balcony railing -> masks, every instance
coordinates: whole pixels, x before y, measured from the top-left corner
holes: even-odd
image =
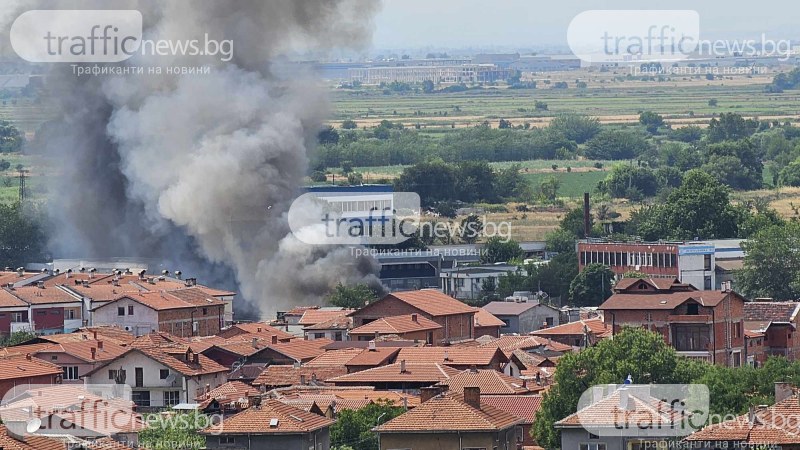
[[[668,322],[673,323],[712,323],[712,315],[668,315]]]

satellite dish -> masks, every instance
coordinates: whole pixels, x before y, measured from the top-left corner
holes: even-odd
[[[174,382],[176,378],[175,374],[171,373],[170,373],[165,380],[166,382],[171,384],[172,383]]]
[[[34,433],[40,429],[42,423],[40,418],[33,418],[29,420],[28,420],[26,424],[26,432],[29,433]]]

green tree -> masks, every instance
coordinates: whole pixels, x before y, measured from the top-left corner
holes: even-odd
[[[581,239],[585,238],[584,213],[582,207],[578,207],[569,211],[562,219],[560,223],[560,229],[570,233],[576,238]],[[589,221],[591,235],[591,229],[594,225],[594,219],[590,213]]]
[[[557,253],[570,252],[574,252],[576,248],[576,235],[568,230],[558,229],[547,234],[545,238],[546,243],[545,247],[547,251]]]
[[[330,428],[331,446],[337,448],[348,446],[355,450],[378,450],[378,437],[371,429],[392,419],[405,412],[404,408],[396,406],[392,402],[378,401],[357,410],[344,409],[340,412],[336,421]]]
[[[358,127],[356,122],[352,120],[348,119],[349,120],[344,120],[341,125],[341,128],[346,130],[350,130],[357,129]]]
[[[736,275],[736,285],[743,294],[749,297],[769,297],[779,300],[794,300],[800,297],[800,222],[790,222],[784,225],[774,225],[757,232],[747,241],[741,243],[745,253],[744,266]]]
[[[659,183],[655,173],[651,170],[647,168],[633,166],[625,164],[620,164],[615,166],[606,178],[598,186],[598,190],[606,193],[615,198],[624,198],[629,193],[631,189],[635,189],[644,196],[649,197],[654,196],[657,192],[659,188]]]
[[[423,80],[423,92],[426,93],[430,93],[434,92],[434,86],[435,88],[433,81],[429,80],[425,80],[424,82]]]
[[[748,190],[761,189],[763,182],[763,164],[756,151],[755,147],[749,139],[744,139],[737,141],[728,141],[709,145],[706,150],[708,157],[707,164],[700,168],[714,175],[723,183],[737,190]]]
[[[483,223],[479,216],[475,214],[471,214],[463,219],[460,224],[459,235],[462,242],[469,244],[475,243],[481,236],[483,229]]]
[[[614,274],[609,267],[602,264],[588,264],[571,282],[569,290],[570,303],[575,306],[598,306],[612,295],[612,290]]]
[[[557,203],[558,197],[558,191],[561,184],[559,180],[554,176],[548,176],[539,184],[539,190],[541,198],[548,203],[553,204]]]
[[[355,309],[363,307],[368,301],[371,302],[377,300],[377,296],[371,288],[365,284],[358,284],[351,286],[347,286],[339,282],[327,298],[327,303],[331,305],[346,308],[351,308]]]
[[[0,347],[5,347],[19,345],[34,339],[38,337],[34,332],[28,331],[17,331],[10,334],[10,335],[4,338],[0,339]]]
[[[4,171],[8,170],[11,166],[11,164],[9,161],[5,160],[0,160],[0,171]]]
[[[639,114],[639,122],[646,127],[647,131],[652,134],[656,134],[659,128],[664,125],[664,120],[662,116],[654,112],[649,111],[645,111]]]
[[[24,135],[10,122],[6,120],[0,120],[0,153],[15,152],[20,150],[24,143]]]
[[[518,242],[513,240],[507,240],[498,236],[493,236],[487,240],[483,248],[483,252],[480,258],[482,263],[487,264],[491,264],[499,262],[508,262],[522,257],[524,253]]]
[[[422,206],[429,206],[441,201],[450,201],[456,198],[456,172],[452,166],[440,160],[421,163],[405,168],[399,177],[395,181],[395,191],[416,192],[420,197]]]
[[[782,169],[780,170],[778,178],[780,185],[785,186],[800,186],[800,158],[790,163]]]
[[[568,139],[580,144],[584,143],[599,133],[601,129],[598,119],[575,114],[560,114],[553,119],[548,127],[554,131],[563,135]]]
[[[18,202],[10,205],[0,204],[0,267],[10,266],[16,268],[32,261],[41,261],[47,259],[45,252],[46,238],[41,225],[42,221],[40,212],[32,205],[27,204],[24,210]]]
[[[199,434],[198,430],[212,425],[211,418],[199,412],[194,411],[187,413],[180,413],[168,420],[155,414],[144,419],[150,426],[139,432],[139,445],[143,448],[158,450],[179,450],[200,449],[205,447],[205,437]]]
[[[741,115],[734,113],[723,113],[717,118],[712,118],[707,129],[707,136],[709,141],[713,143],[720,142],[727,140],[739,140],[750,136],[759,128],[759,121],[752,119],[744,119]]]
[[[321,144],[334,144],[338,143],[339,139],[339,134],[333,127],[329,125],[319,132],[317,136],[318,142]]]
[[[546,448],[560,448],[560,433],[553,427],[554,423],[575,412],[581,393],[597,384],[622,383],[629,374],[637,384],[661,383],[687,383],[693,376],[693,368],[697,366],[678,356],[661,335],[638,328],[624,329],[620,333],[580,352],[566,353],[559,361],[554,376],[554,382],[549,391],[543,395],[542,405],[532,428],[532,433],[538,444]]]
[[[604,130],[588,141],[584,154],[589,159],[598,159],[617,160],[632,159],[646,152],[650,149],[650,145],[644,137],[640,134],[632,131],[620,130]]]

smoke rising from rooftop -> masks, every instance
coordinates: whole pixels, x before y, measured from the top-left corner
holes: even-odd
[[[315,302],[337,282],[365,282],[378,286],[376,262],[357,258],[345,247],[313,246],[301,243],[290,234],[284,213],[299,192],[308,165],[308,154],[327,109],[325,96],[312,77],[293,71],[277,70],[281,54],[298,48],[327,49],[362,46],[369,40],[371,19],[379,3],[370,0],[170,1],[41,2],[40,7],[55,9],[137,9],[144,15],[144,39],[193,39],[205,36],[233,41],[233,60],[226,62],[210,56],[132,56],[125,64],[135,66],[211,66],[210,73],[112,76],[76,76],[67,63],[54,68],[48,79],[49,93],[59,99],[63,120],[49,125],[44,135],[47,153],[59,157],[57,182],[50,189],[49,209],[53,220],[52,249],[56,255],[87,257],[122,256],[157,257],[172,262],[186,274],[200,273],[201,281],[211,284],[225,278],[232,268],[245,299],[257,304],[265,315],[294,304]]]

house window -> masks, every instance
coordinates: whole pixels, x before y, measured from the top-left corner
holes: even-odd
[[[63,367],[63,379],[66,380],[77,380],[79,379],[78,374],[78,366],[67,366]]]
[[[732,354],[733,358],[732,364],[733,362],[733,367],[741,367],[741,353],[737,351]]]
[[[220,436],[219,439],[219,444],[222,445],[235,445],[235,437],[231,436]]]
[[[710,276],[706,276],[705,278],[704,276],[704,289],[707,290],[711,290],[711,284],[712,284]]]
[[[321,339],[325,338],[325,333],[313,333],[314,340],[315,339]]]
[[[118,307],[118,316],[124,316],[125,314],[125,308],[123,307]]]
[[[579,450],[606,450],[606,444],[604,443],[581,443],[579,448],[581,449]]]
[[[14,322],[24,322],[23,315],[23,313],[19,312],[15,312],[11,313],[11,321]]]
[[[704,256],[704,270],[706,271],[710,271],[711,269],[711,262],[712,256],[711,254],[707,254],[705,255]]]
[[[202,308],[202,315],[205,315],[203,316],[207,315],[208,311],[207,308],[203,307],[205,308]]]
[[[169,374],[169,370],[167,369],[161,369],[159,374],[161,379],[163,380],[168,378]]]
[[[139,367],[135,367],[135,387],[143,387],[143,368]]]
[[[128,315],[134,315],[134,307],[133,305],[129,305],[128,308]]]
[[[698,315],[699,313],[699,305],[696,303],[690,303],[688,304],[687,305],[687,315]]]
[[[117,370],[109,370],[108,373],[108,379],[111,380],[115,380],[117,375]]]
[[[67,320],[71,320],[75,319],[75,312],[77,312],[73,309],[65,309],[64,312],[64,319]]]
[[[57,359],[57,355],[51,355],[51,359],[52,361],[56,361]]]
[[[132,394],[131,399],[137,406],[144,407],[150,407],[150,391],[133,391]]]
[[[180,391],[163,391],[163,400],[164,406],[173,406],[180,403]]]

